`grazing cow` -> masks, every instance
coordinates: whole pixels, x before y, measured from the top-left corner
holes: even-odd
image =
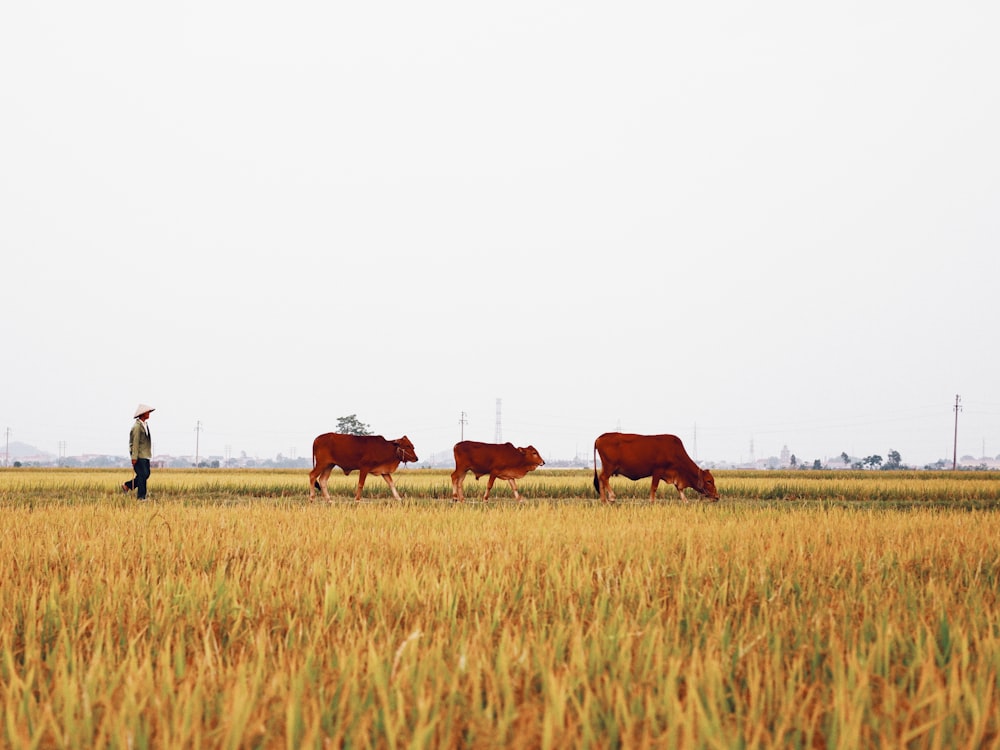
[[[604,433],[596,439],[594,447],[594,488],[599,494],[602,502],[615,502],[615,495],[609,483],[610,476],[619,475],[635,480],[652,476],[650,500],[654,502],[659,481],[673,484],[685,501],[683,490],[690,487],[713,501],[719,501],[719,496],[711,472],[699,468],[687,454],[680,439],[673,435],[644,435],[617,433]],[[600,453],[602,468],[598,477],[596,456]]]
[[[367,474],[376,474],[383,477],[397,500],[401,500],[390,473],[396,470],[401,462],[414,462],[418,460],[412,442],[405,436],[395,440],[387,440],[381,436],[363,436],[333,433],[327,433],[317,437],[313,444],[313,468],[310,474],[310,502],[314,499],[316,488],[321,489],[323,498],[330,502],[327,486],[329,475],[335,466],[340,466],[346,476],[356,468],[360,473],[355,498],[359,502]]]
[[[498,444],[490,444],[472,441],[463,441],[454,445],[454,452],[456,467],[451,476],[453,488],[453,500],[461,502],[465,500],[463,486],[465,474],[471,469],[477,480],[488,473],[489,479],[483,500],[488,500],[489,494],[497,478],[508,481],[515,497],[520,503],[522,499],[517,490],[516,479],[524,477],[527,473],[544,464],[544,460],[532,445],[525,448],[515,447],[512,443]]]

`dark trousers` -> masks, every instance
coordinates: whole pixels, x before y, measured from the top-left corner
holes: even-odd
[[[132,480],[125,483],[125,486],[129,489],[136,489],[137,493],[137,499],[142,500],[146,498],[147,490],[147,481],[151,472],[149,459],[137,459],[133,467],[134,468],[135,476]]]

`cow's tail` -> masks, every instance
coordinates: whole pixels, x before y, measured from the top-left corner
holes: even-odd
[[[597,455],[597,448],[595,440],[594,449],[594,466],[593,483],[595,491],[600,495],[600,484],[598,476],[597,467],[597,463],[596,459]]]

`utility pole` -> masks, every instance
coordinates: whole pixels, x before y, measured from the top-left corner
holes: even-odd
[[[953,471],[957,470],[957,442],[958,420],[958,415],[961,410],[960,401],[960,396],[956,394],[954,407],[955,417],[954,437],[953,450]]]
[[[467,415],[466,411],[460,411],[460,418],[459,422],[460,426],[460,440],[464,441],[464,425],[468,422]]]
[[[199,419],[196,424],[195,430],[196,434],[196,452],[194,466],[198,469],[199,461],[199,451],[200,433],[203,428]]]

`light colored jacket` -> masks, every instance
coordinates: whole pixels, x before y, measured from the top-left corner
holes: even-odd
[[[150,459],[152,456],[152,450],[151,437],[148,431],[142,420],[137,418],[134,423],[131,430],[129,439],[130,455],[131,460],[135,461],[139,459]]]

